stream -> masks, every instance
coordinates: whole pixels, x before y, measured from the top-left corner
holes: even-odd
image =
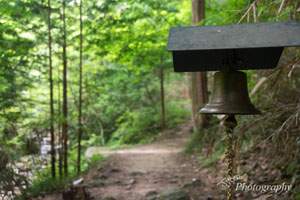
[[[28,188],[40,174],[38,173],[43,169],[45,169],[50,162],[51,156],[51,138],[49,133],[47,136],[43,137],[40,142],[35,142],[34,145],[37,145],[39,149],[38,153],[34,154],[27,155],[20,158],[13,163],[8,164],[7,168],[13,169],[12,176],[6,175],[11,179],[15,179],[12,181],[6,180],[3,186],[4,190],[0,192],[0,199],[7,200],[13,199],[15,197],[21,194],[21,188],[24,189]],[[58,158],[58,151],[61,147],[61,145],[55,145],[56,154],[56,158]],[[36,136],[31,137],[35,138]]]

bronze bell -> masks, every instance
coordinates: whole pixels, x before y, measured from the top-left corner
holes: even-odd
[[[212,95],[211,99],[209,103],[205,105],[205,107],[200,110],[200,113],[205,114],[205,113],[212,114],[229,114],[250,115],[261,114],[261,112],[257,109],[254,106],[250,101],[248,94],[247,81],[247,75],[243,72],[231,70],[232,71],[222,71],[216,72],[213,76],[213,80]]]

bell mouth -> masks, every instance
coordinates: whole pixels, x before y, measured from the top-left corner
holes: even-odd
[[[261,113],[261,111],[260,111],[253,106],[252,104],[250,105],[242,105],[226,104],[228,105],[213,103],[208,103],[204,108],[200,109],[199,113],[202,114],[220,114],[224,115],[228,114],[247,115],[260,115]]]

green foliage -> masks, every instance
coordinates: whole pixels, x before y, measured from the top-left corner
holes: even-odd
[[[149,137],[154,134],[158,132],[157,127],[154,126],[156,121],[154,118],[155,118],[155,110],[143,109],[131,112],[127,112],[118,118],[117,123],[119,124],[117,129],[112,136],[111,142],[118,141],[120,144],[125,143],[137,143],[145,137]]]
[[[177,125],[178,124],[188,121],[190,119],[191,111],[185,106],[188,104],[187,100],[172,100],[168,102],[167,103],[166,107],[167,119],[167,127],[173,127]],[[159,112],[159,119],[161,119],[161,112]]]
[[[217,149],[212,155],[208,157],[204,157],[204,156],[198,158],[197,161],[202,169],[207,168],[209,168],[215,165],[219,162],[221,158],[224,153],[225,149],[225,144],[224,142],[221,146],[220,144],[220,148]]]
[[[155,105],[152,107],[146,107],[139,109],[141,110],[136,110],[132,112],[126,112],[125,114],[118,118],[117,122],[118,127],[116,131],[112,135],[110,143],[126,144],[145,143],[153,140],[157,134],[161,131],[160,124],[161,116],[161,112],[158,112],[156,108],[160,105]],[[175,101],[171,101],[173,102],[168,102],[166,110],[167,116],[167,127],[172,127],[176,124],[181,123],[187,120],[188,113],[190,112],[183,107],[183,102]]]
[[[210,118],[207,127],[204,128],[194,133],[185,147],[184,152],[185,153],[189,154],[194,153],[198,153],[203,151],[203,149],[208,148],[208,146],[210,143],[211,138],[214,137],[216,138],[221,136],[223,134],[222,130],[218,127],[218,120],[215,118]]]
[[[197,131],[196,133],[195,131],[193,135],[185,147],[184,152],[184,153],[191,154],[197,152],[201,152],[204,146],[203,147],[204,143],[203,141],[202,143],[202,136],[203,138],[202,131]]]
[[[50,169],[50,165],[49,168],[45,168],[44,170],[39,171],[37,178],[34,181],[30,187],[26,190],[24,192],[19,198],[20,199],[25,199],[31,197],[36,197],[40,195],[44,195],[54,191],[61,191],[63,190],[63,186],[66,184],[75,177],[75,174],[72,174],[67,177],[65,177],[61,180],[58,178],[54,179],[52,178],[50,172],[49,174]]]
[[[98,164],[104,161],[105,159],[102,154],[95,154],[88,160],[87,164],[88,162],[89,168],[90,168],[96,164]]]

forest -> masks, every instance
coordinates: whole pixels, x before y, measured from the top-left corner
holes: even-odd
[[[226,139],[222,124],[224,118],[214,115],[198,115],[199,111],[212,96],[213,72],[174,72],[172,54],[166,50],[170,28],[175,27],[257,23],[293,20],[300,22],[300,0],[87,0],[0,0],[0,199],[70,199],[143,200],[226,199],[226,190],[218,185],[226,173]],[[296,200],[300,199],[300,52],[300,47],[290,47],[285,49],[276,68],[264,70],[244,70],[247,76],[249,96],[252,103],[261,111],[262,115],[240,115],[236,117],[238,124],[233,134],[234,174],[247,175],[248,182],[265,185],[291,184],[291,191],[285,192],[235,191],[235,198],[263,200],[276,199]]]

